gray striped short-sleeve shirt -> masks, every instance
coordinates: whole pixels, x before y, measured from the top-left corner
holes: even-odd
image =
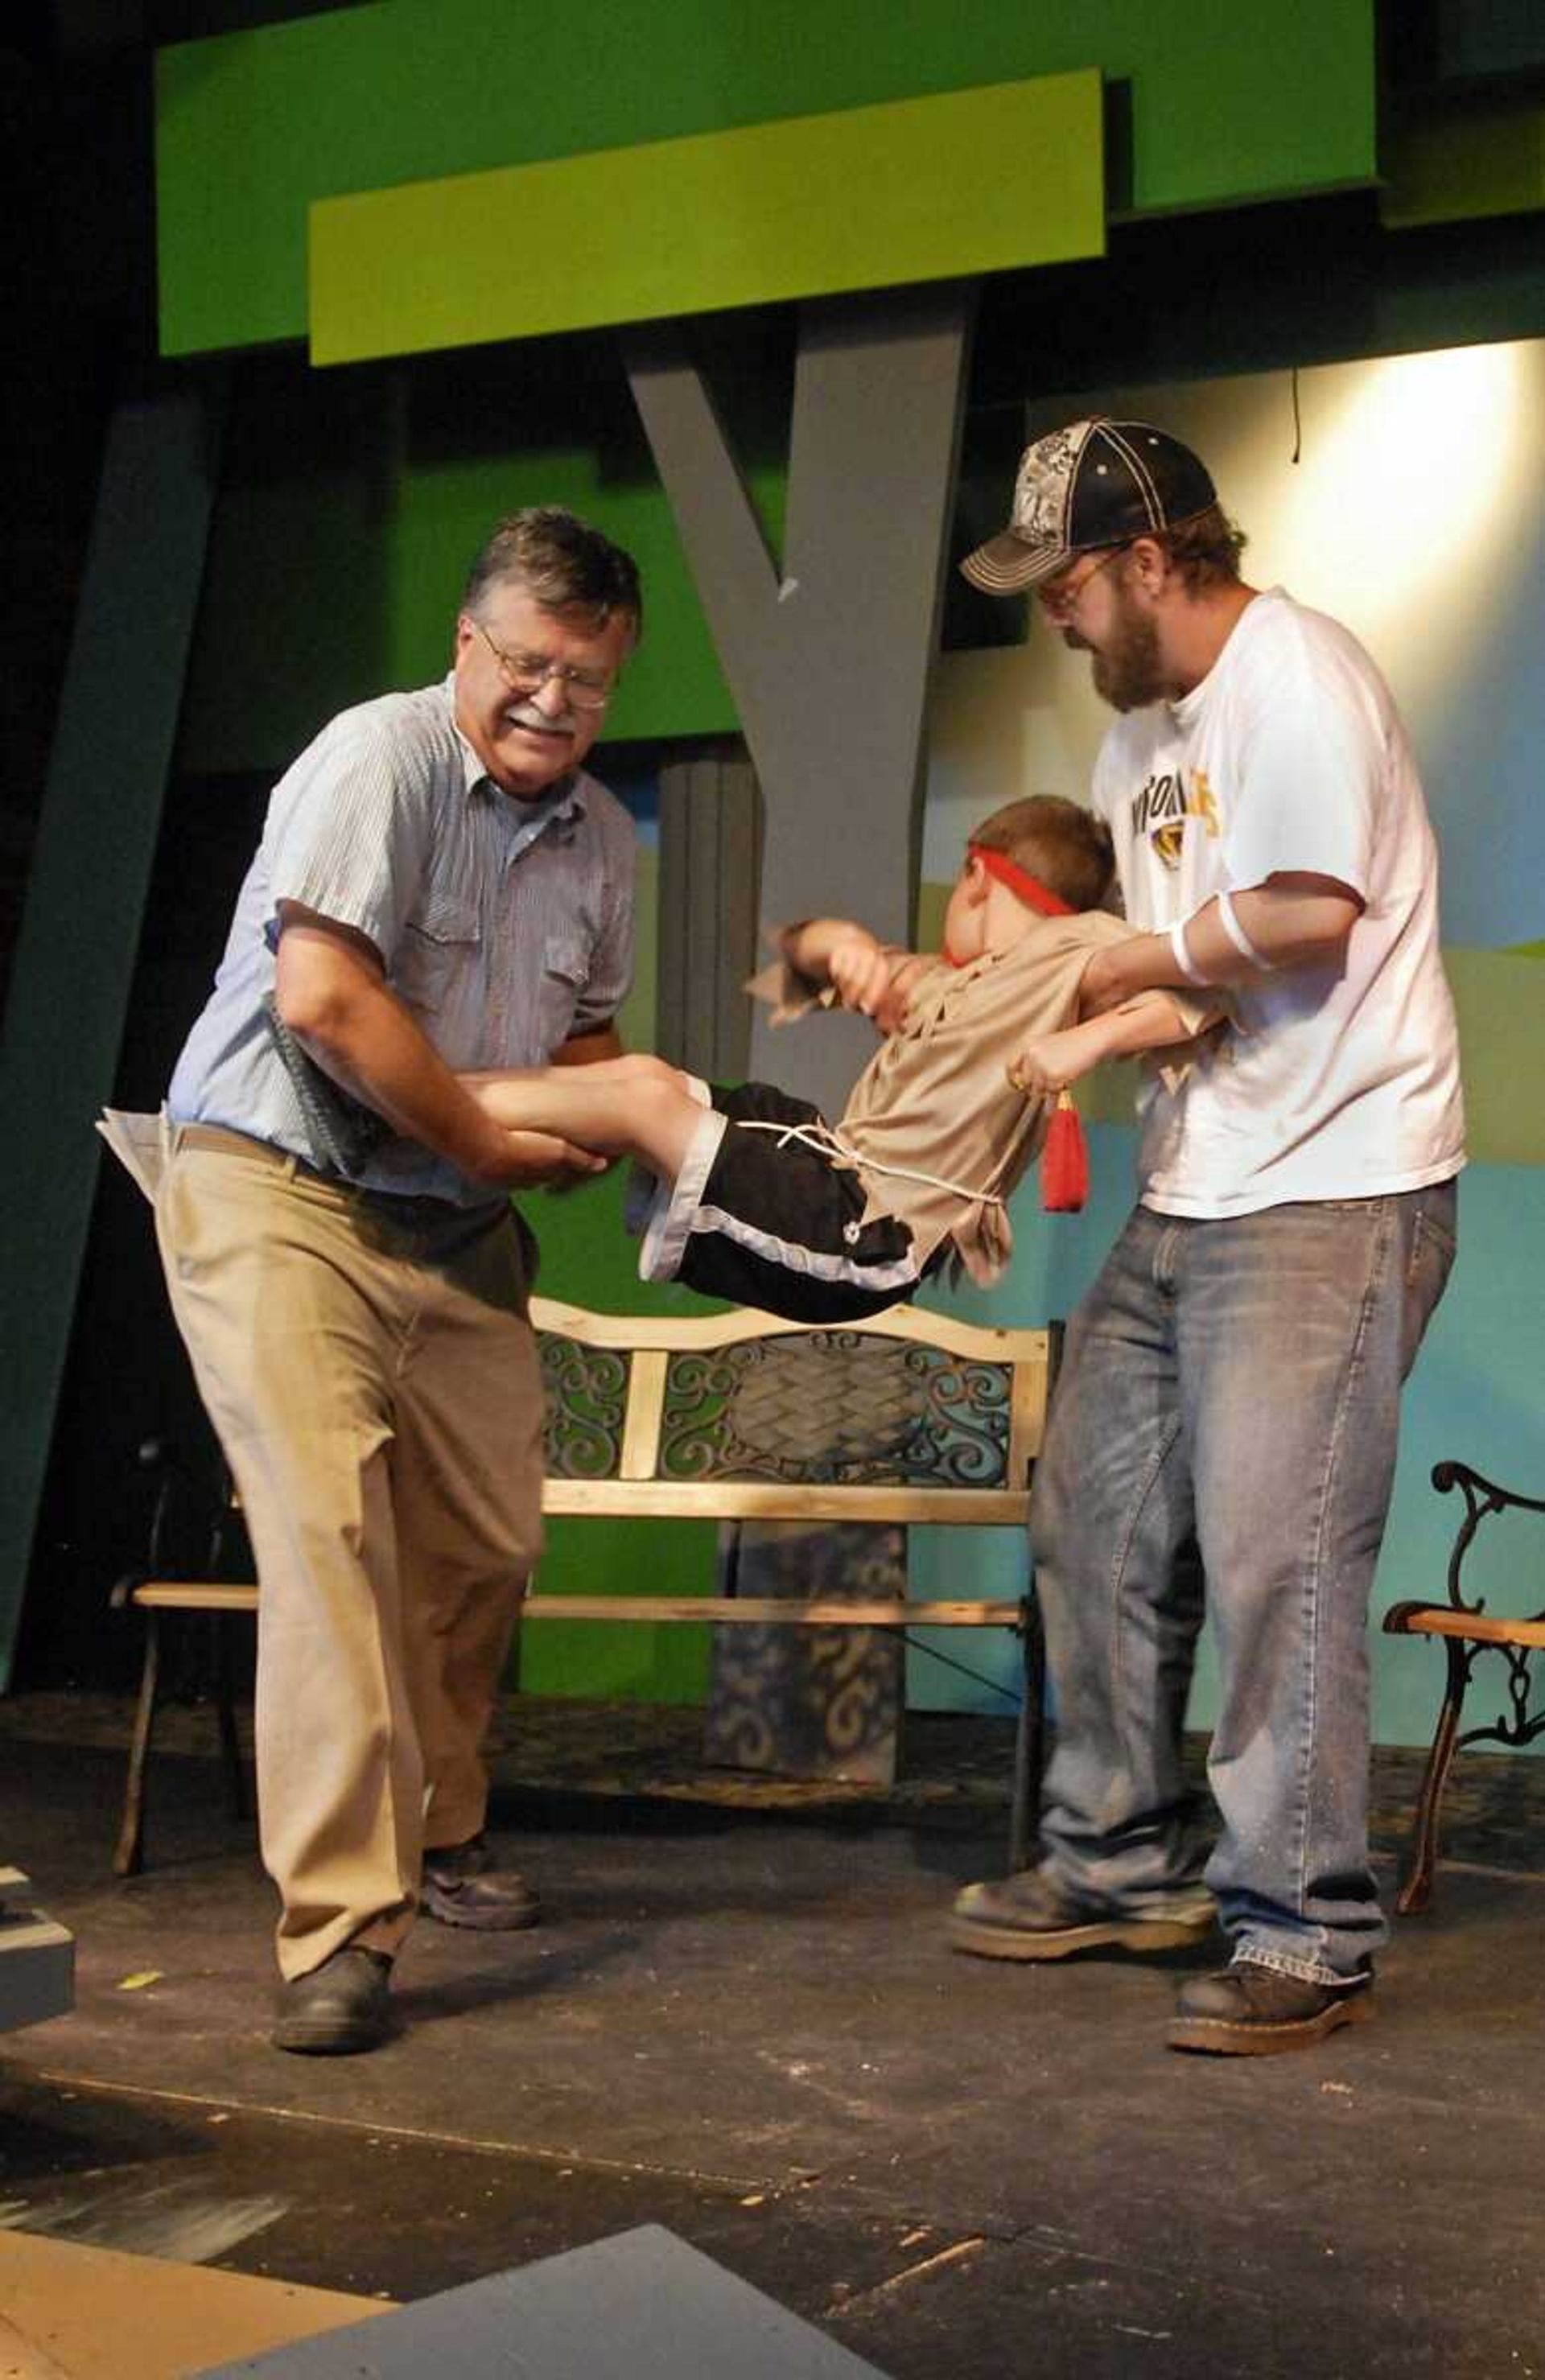
[[[223,1125],[310,1159],[307,1125],[263,1017],[262,1002],[274,986],[279,903],[290,900],[366,934],[382,955],[389,982],[445,1062],[456,1070],[543,1064],[569,1037],[605,1026],[628,990],[633,956],[634,831],[627,811],[593,779],[580,771],[532,803],[517,803],[493,785],[455,723],[453,680],[379,698],[336,716],[283,776],[273,795],[261,844],[242,887],[213,993],[180,1056],[166,1099],[173,1119]],[[391,1137],[356,1174],[361,1186],[398,1195],[433,1196],[468,1206],[488,1203],[489,1190],[416,1143]]]

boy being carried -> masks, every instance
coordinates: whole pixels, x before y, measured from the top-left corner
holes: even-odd
[[[601,1154],[636,1157],[659,1181],[639,1257],[639,1274],[807,1322],[858,1320],[912,1294],[924,1275],[953,1252],[981,1284],[1001,1274],[1012,1246],[1005,1200],[1041,1147],[1057,1093],[1104,1059],[1189,1041],[1217,1013],[1176,991],[1148,991],[1101,1015],[1077,1023],[1080,981],[1093,952],[1132,930],[1100,908],[1114,871],[1109,830],[1079,805],[1043,795],[996,810],[973,834],[946,912],[941,955],[890,948],[853,921],[819,918],[783,929],[777,987],[785,1014],[834,999],[872,1017],[884,1038],[833,1129],[812,1106],[764,1083],[710,1087],[658,1059],[639,1055],[586,1066],[463,1076],[469,1089],[506,1129],[547,1131]]]

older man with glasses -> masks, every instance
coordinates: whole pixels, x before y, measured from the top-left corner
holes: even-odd
[[[173,1307],[239,1493],[260,1573],[257,1777],[263,1857],[280,1894],[277,2047],[322,2055],[372,2049],[391,2033],[390,1967],[420,1908],[449,1925],[501,1930],[534,1923],[537,1898],[518,1875],[496,1866],[483,1837],[487,1785],[480,1747],[541,1529],[542,1393],[526,1301],[532,1250],[507,1193],[600,1166],[559,1139],[501,1131],[456,1080],[458,1073],[610,1057],[632,963],[633,832],[627,813],[582,767],[642,619],[638,573],[629,555],[565,511],[542,506],[502,522],[471,569],[445,680],[349,709],[327,725],[277,784],[211,997],[184,1050],[168,1093],[157,1225]]]
[[[1041,438],[1023,456],[1010,526],[962,565],[970,580],[996,593],[1031,589],[1069,647],[1090,653],[1095,687],[1119,713],[1096,763],[1093,803],[1111,826],[1129,922],[1148,930],[1092,958],[1083,983],[1094,1009],[1164,986],[1223,989],[1240,1028],[1142,1095],[1138,1204],[1073,1324],[1037,1483],[1034,1544],[1058,1708],[1040,1868],[960,1896],[952,1932],[964,1951],[1031,1961],[1094,1949],[1162,1950],[1205,1938],[1216,1913],[1233,1945],[1229,1967],[1185,1984],[1168,2037],[1178,2049],[1247,2055],[1298,2048],[1372,2012],[1373,1956],[1385,1935],[1367,1847],[1368,1600],[1393,1485],[1400,1392],[1454,1254],[1454,1181],[1465,1159],[1454,1016],[1438,951],[1437,856],[1409,744],[1389,692],[1363,649],[1335,622],[1239,577],[1240,545],[1199,458],[1153,424],[1089,419]],[[1209,1859],[1197,1834],[1180,1750],[1204,1577],[1221,1676],[1209,1771],[1223,1829]]]

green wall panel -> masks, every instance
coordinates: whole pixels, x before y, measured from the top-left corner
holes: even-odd
[[[1465,111],[1447,119],[1412,127],[1391,144],[1380,204],[1382,220],[1392,229],[1529,212],[1545,207],[1545,106],[1521,107],[1516,103]]]
[[[1096,255],[1104,248],[1101,78],[1087,71],[856,109],[322,200],[310,209],[310,353],[319,365],[943,279]]]
[[[545,1621],[523,1633],[517,1657],[519,1684],[529,1693],[689,1704],[705,1698],[711,1654],[708,1630],[674,1625],[611,1627]],[[645,1286],[636,1277],[636,1243],[623,1226],[626,1173],[621,1170],[566,1194],[530,1194],[521,1202],[541,1246],[539,1285],[544,1294],[612,1311],[707,1313],[712,1305],[680,1290]],[[598,1518],[551,1522],[540,1581],[543,1594],[622,1592],[648,1579],[675,1595],[715,1592],[715,1525],[665,1521],[641,1523]],[[626,1045],[638,1050],[654,1046],[658,854],[646,846],[639,855],[639,955],[634,986],[617,1021]]]
[[[663,491],[656,479],[611,339],[535,342],[518,354],[457,358],[457,369],[419,365],[410,376],[368,369],[318,377],[295,355],[246,361],[240,370],[181,728],[178,765],[194,774],[282,768],[335,710],[393,687],[426,682],[447,667],[454,620],[468,562],[496,518],[525,503],[567,504],[634,552],[644,577],[647,630],[606,722],[607,736],[628,740],[733,732],[737,722]],[[751,393],[774,419],[755,418],[738,442],[749,487],[772,540],[782,531],[784,474],[773,370]],[[757,327],[737,317],[724,333],[725,380],[762,369]]]
[[[1081,8],[1005,7],[1001,0],[772,0],[735,10],[715,0],[621,0],[556,51],[550,14],[520,0],[383,0],[383,4],[170,47],[157,56],[157,163],[163,349],[179,355],[305,335],[307,209],[317,200],[1094,67],[1113,84],[1121,146],[1113,163],[1113,201],[1139,213],[1206,207],[1367,182],[1375,172],[1372,0],[1303,0],[1290,12],[1263,0],[1195,0],[1184,12],[1156,8],[1150,0],[1087,0]]]
[[[522,505],[554,502],[568,504],[629,550],[639,565],[646,606],[645,636],[627,668],[604,724],[607,737],[636,739],[735,731],[736,719],[663,489],[654,478],[617,478],[595,449],[576,446],[444,463],[408,462],[397,485],[388,561],[392,601],[383,686],[412,683],[424,674],[426,657],[447,655],[464,568],[498,516]],[[782,475],[773,475],[768,503],[781,511]]]
[[[522,1633],[518,1656],[519,1683],[527,1692],[680,1703],[702,1700],[709,1678],[710,1632],[678,1625],[610,1627],[544,1620]],[[569,1193],[531,1195],[520,1201],[541,1248],[538,1285],[545,1295],[608,1311],[700,1314],[718,1309],[684,1289],[646,1285],[636,1277],[636,1244],[623,1227],[626,1171],[621,1169]],[[551,1524],[539,1581],[543,1594],[622,1592],[652,1586],[675,1595],[714,1593],[717,1531],[714,1523],[630,1521],[563,1519]],[[640,918],[652,918],[651,870],[640,881]],[[635,1046],[650,1038],[638,1031]]]

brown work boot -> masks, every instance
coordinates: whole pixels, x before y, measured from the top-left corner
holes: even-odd
[[[1299,1977],[1241,1957],[1225,1969],[1190,1980],[1181,1988],[1168,2035],[1169,2045],[1177,2049],[1223,2055],[1269,2055],[1308,2046],[1339,2026],[1369,2021],[1375,2013],[1371,1966],[1359,1975],[1331,1985]]]
[[[494,1868],[493,1854],[482,1833],[457,1846],[425,1849],[420,1906],[431,1916],[449,1925],[487,1930],[515,1930],[537,1924],[541,1907],[535,1892],[515,1870]]]
[[[353,2054],[374,2049],[390,2038],[395,2029],[390,2000],[391,1957],[382,1952],[350,1944],[332,1955],[317,1968],[280,1985],[272,2043],[280,2050],[319,2056]]]
[[[1214,1900],[1200,1885],[1178,1886],[1168,1895],[1136,1911],[1120,1912],[1078,1899],[1045,1867],[1019,1872],[998,1883],[969,1884],[956,1898],[949,1927],[952,1947],[976,1955],[1022,1961],[1046,1961],[1098,1948],[1117,1948],[1140,1953],[1171,1949],[1194,1944],[1204,1937],[1216,1918]]]

